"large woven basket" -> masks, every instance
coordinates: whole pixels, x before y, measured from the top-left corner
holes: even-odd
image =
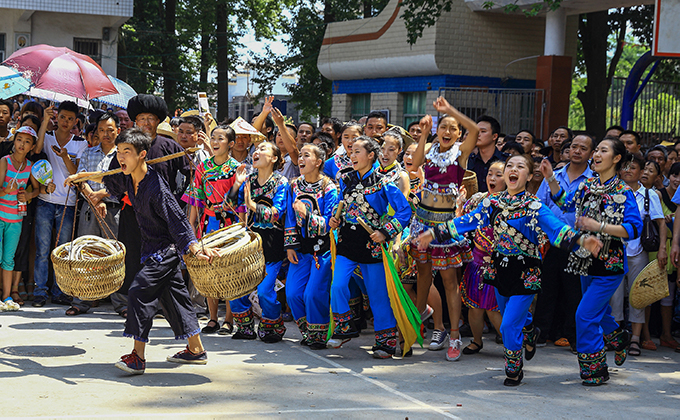
[[[642,309],[651,304],[663,298],[669,296],[668,277],[666,270],[660,268],[657,260],[653,260],[644,268],[636,278],[629,292],[629,299],[631,306],[637,309]]]
[[[261,237],[257,233],[248,232],[251,238],[248,244],[223,256],[214,258],[212,263],[196,258],[189,254],[184,256],[185,261],[192,281],[197,290],[205,297],[232,300],[246,295],[254,291],[264,278],[265,272],[265,262],[263,253]]]
[[[462,185],[466,187],[466,199],[468,199],[478,192],[478,185],[476,173],[470,170],[466,170],[464,176]]]
[[[62,250],[71,243],[63,244],[54,249],[51,255],[57,283],[60,288],[65,294],[85,300],[96,300],[105,298],[118,290],[123,284],[125,276],[125,260],[126,248],[121,242],[115,243],[120,247],[120,251],[113,255],[89,260],[72,260],[60,256]]]

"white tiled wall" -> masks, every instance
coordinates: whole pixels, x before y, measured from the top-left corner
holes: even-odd
[[[45,11],[65,13],[72,13],[96,15],[119,16],[131,17],[133,14],[133,0],[20,0],[0,0],[0,8],[15,9],[38,11]]]

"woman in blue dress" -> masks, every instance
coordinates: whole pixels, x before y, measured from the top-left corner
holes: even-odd
[[[549,243],[564,249],[571,249],[579,245],[595,253],[599,250],[599,241],[592,235],[582,235],[563,223],[536,197],[526,191],[526,185],[533,175],[533,159],[520,154],[507,160],[503,175],[508,190],[486,196],[474,211],[430,229],[418,237],[418,246],[425,250],[433,239],[444,240],[455,239],[461,235],[489,225],[493,226],[493,263],[484,275],[485,282],[496,288],[496,299],[502,315],[501,331],[505,348],[505,372],[507,377],[503,384],[507,386],[518,386],[523,378],[523,348],[527,360],[532,360],[536,350],[536,340],[540,332],[534,325],[529,310],[535,294],[540,291],[542,274],[542,258]]]

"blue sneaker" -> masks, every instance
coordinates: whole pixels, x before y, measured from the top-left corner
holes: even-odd
[[[179,352],[172,356],[168,356],[166,360],[169,362],[184,364],[198,364],[203,365],[207,364],[207,355],[206,351],[196,354],[192,353],[187,346],[187,348],[180,352]]]
[[[125,355],[121,357],[121,360],[116,363],[114,366],[126,372],[133,374],[143,374],[145,370],[145,360],[139,357],[134,349],[131,354]]]

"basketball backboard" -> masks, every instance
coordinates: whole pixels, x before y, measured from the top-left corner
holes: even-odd
[[[655,0],[655,16],[654,23],[653,56],[670,57],[680,57],[680,25],[677,24],[680,22],[680,0]]]

